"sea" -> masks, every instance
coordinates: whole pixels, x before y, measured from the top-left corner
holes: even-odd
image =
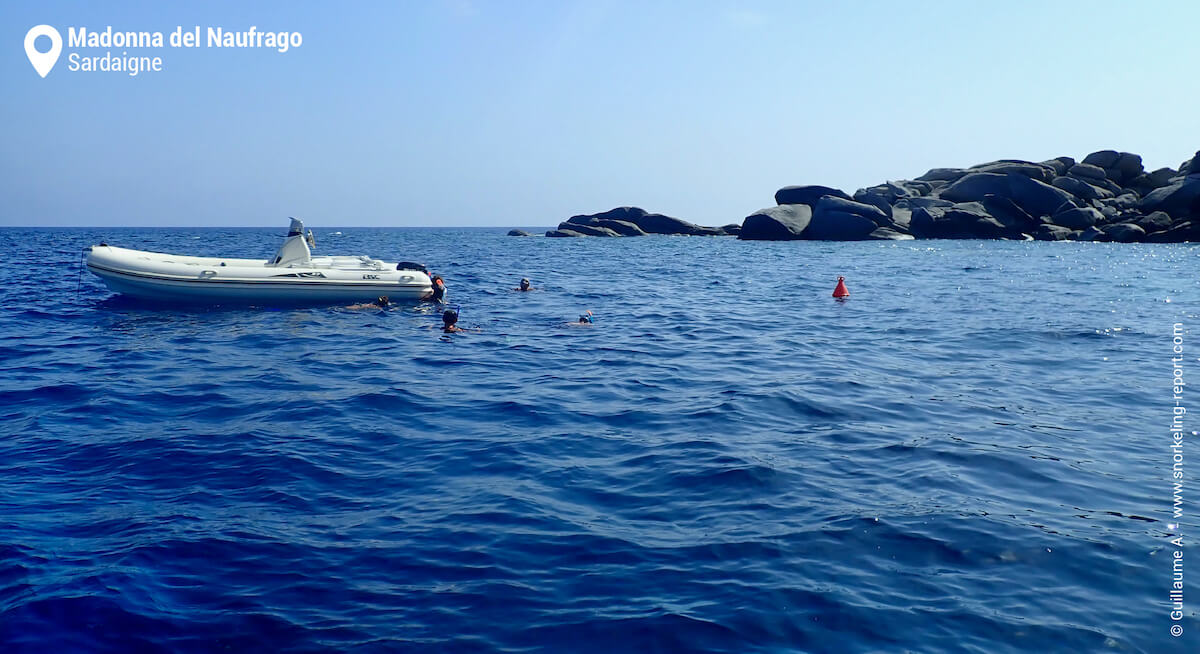
[[[281,652],[922,652],[1200,652],[1200,484],[1200,278],[1200,245],[976,241],[746,242],[727,237],[517,238],[500,229],[337,228],[317,229],[317,254],[366,254],[387,260],[421,261],[444,277],[466,333],[442,334],[439,304],[415,303],[384,308],[154,305],[115,296],[79,264],[85,247],[98,243],[185,254],[268,258],[285,234],[282,228],[3,228],[0,238],[0,653]],[[851,297],[830,297],[839,276]],[[513,290],[524,276],[536,290]]]

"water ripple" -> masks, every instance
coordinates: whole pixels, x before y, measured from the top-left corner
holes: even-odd
[[[428,261],[446,278],[470,334],[441,335],[437,307],[422,305],[385,310],[158,307],[111,296],[89,275],[75,296],[78,249],[102,239],[127,246],[231,256],[266,256],[279,230],[0,230],[0,271],[11,279],[48,258],[59,261],[40,282],[0,287],[0,647],[5,652],[423,651],[500,652],[857,652],[1188,651],[1167,633],[1166,382],[1170,324],[1200,316],[1196,247],[1067,243],[747,243],[715,238],[515,239],[494,230],[341,229],[337,250]],[[838,274],[851,284],[850,302],[828,298]],[[534,280],[535,293],[510,291],[523,275]],[[1193,634],[1200,625],[1190,608],[1181,624]],[[570,324],[589,309],[596,325]]]

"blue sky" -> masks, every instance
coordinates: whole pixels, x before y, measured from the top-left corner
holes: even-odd
[[[134,3],[8,2],[0,10],[0,116],[0,225],[280,225],[292,214],[314,226],[552,225],[570,216],[631,204],[705,224],[732,223],[767,205],[780,185],[820,183],[847,189],[919,175],[932,167],[969,165],[999,158],[1042,159],[1109,148],[1141,153],[1148,167],[1177,166],[1200,148],[1197,123],[1200,2],[700,2],[433,0],[426,2]],[[25,58],[24,33],[40,23],[96,29],[173,31],[177,25],[301,32],[304,45],[284,54],[271,50],[169,49],[127,52],[162,56],[164,71],[139,75],[66,70],[67,45],[55,69],[42,80]]]

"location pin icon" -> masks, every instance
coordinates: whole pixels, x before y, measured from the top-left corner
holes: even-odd
[[[61,35],[54,27],[44,24],[33,27],[27,32],[24,42],[25,52],[36,71],[43,79],[51,71],[61,53],[62,47]],[[40,36],[47,36],[51,42],[51,46],[48,52],[40,52],[35,48],[35,41]]]

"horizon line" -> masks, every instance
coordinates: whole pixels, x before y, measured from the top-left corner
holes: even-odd
[[[0,225],[0,229],[44,229],[67,228],[86,228],[93,229],[116,228],[180,229],[234,229],[273,228],[278,227],[286,230],[287,226],[271,225],[169,225],[165,226],[161,225]],[[446,225],[442,226],[432,225],[331,225],[320,229],[392,228],[401,229],[463,228],[478,229],[541,229],[554,230],[557,226],[536,226],[470,225]],[[311,227],[306,225],[306,229],[315,229]]]

